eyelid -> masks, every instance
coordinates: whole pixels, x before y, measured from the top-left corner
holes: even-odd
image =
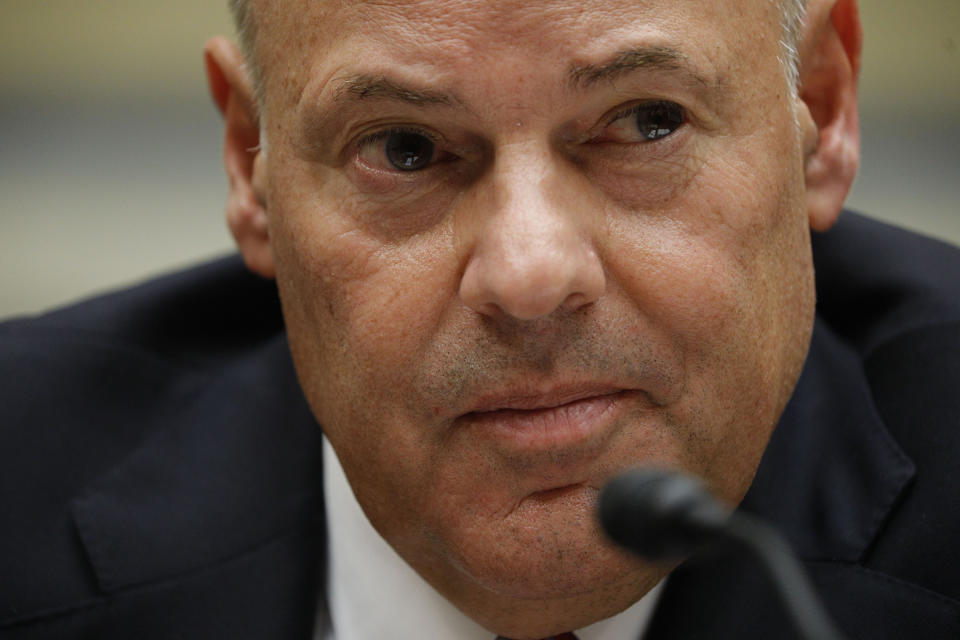
[[[399,125],[397,126],[389,126],[364,135],[358,139],[355,145],[358,150],[368,144],[386,139],[389,136],[395,134],[413,134],[420,135],[427,138],[436,145],[440,145],[444,142],[441,136],[416,126]]]
[[[623,118],[635,115],[642,108],[649,108],[658,105],[663,105],[674,106],[680,109],[686,121],[689,116],[689,112],[686,108],[679,104],[670,100],[654,99],[636,102],[618,109],[612,116],[608,118],[603,126],[608,127],[615,122]]]

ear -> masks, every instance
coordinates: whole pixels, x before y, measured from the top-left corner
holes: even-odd
[[[805,170],[808,210],[811,229],[825,232],[836,220],[854,180],[859,164],[860,147],[857,90],[862,42],[862,29],[856,0],[811,0],[803,33],[798,48],[800,59],[800,120],[804,133]]]
[[[274,278],[274,267],[267,222],[265,199],[265,158],[260,145],[260,131],[258,114],[251,81],[242,54],[232,42],[222,37],[216,37],[207,42],[204,52],[209,88],[213,99],[225,121],[225,137],[223,157],[229,185],[226,215],[228,226],[249,269],[263,277]]]

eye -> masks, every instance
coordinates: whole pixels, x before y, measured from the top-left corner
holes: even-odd
[[[686,116],[684,108],[675,103],[667,101],[655,101],[636,104],[623,111],[617,113],[611,120],[599,137],[599,141],[604,141],[624,143],[654,141],[670,135],[684,124]]]
[[[402,129],[391,129],[372,134],[361,140],[358,145],[358,157],[367,164],[378,169],[412,172],[425,169],[435,160],[437,155],[435,143],[430,137],[416,130]]]

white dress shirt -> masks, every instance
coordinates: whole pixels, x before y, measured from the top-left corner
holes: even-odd
[[[495,636],[459,611],[428,584],[382,539],[369,522],[357,502],[332,447],[323,439],[324,488],[327,518],[329,571],[327,592],[333,630],[323,638],[320,631],[314,640],[376,640],[382,638],[397,640],[493,640]],[[574,632],[580,640],[619,640],[639,638],[648,624],[662,586],[662,582],[634,605],[617,615]]]

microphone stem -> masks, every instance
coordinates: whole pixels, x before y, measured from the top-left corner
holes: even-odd
[[[824,609],[809,580],[787,544],[773,528],[756,519],[741,513],[733,513],[723,531],[725,539],[729,542],[745,548],[757,558],[770,575],[785,609],[803,638],[809,640],[844,640],[844,636],[837,630]]]

